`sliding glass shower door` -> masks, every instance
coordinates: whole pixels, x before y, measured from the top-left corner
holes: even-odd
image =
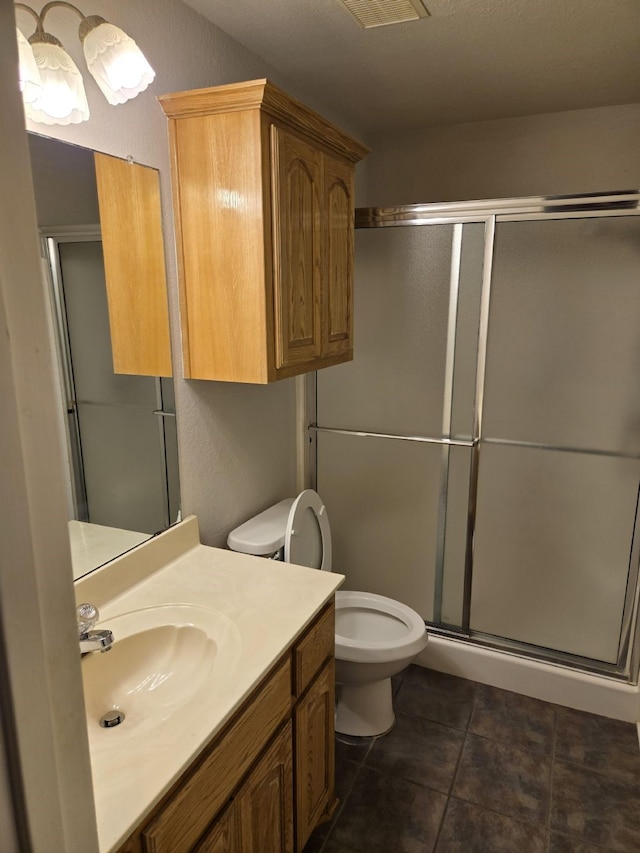
[[[355,288],[356,356],[353,362],[317,374],[317,487],[329,509],[338,571],[348,565],[348,585],[406,601],[427,620],[460,623],[464,580],[467,499],[471,458],[478,322],[485,224],[472,223],[356,231],[356,279],[365,286]],[[467,343],[453,347],[457,328]],[[443,508],[446,501],[458,508],[445,516]],[[443,587],[443,561],[448,569]]]
[[[317,374],[316,415],[310,432],[315,450],[315,484],[327,506],[334,536],[334,564],[347,577],[346,585],[388,595],[414,607],[434,627],[468,639],[627,677],[632,669],[630,649],[635,613],[640,543],[635,539],[640,471],[640,217],[626,212],[639,210],[637,193],[602,200],[513,200],[367,211],[356,237],[355,360]]]
[[[640,225],[638,216],[497,223],[494,249],[473,564],[471,629],[612,664],[618,661],[620,641],[628,586],[635,586],[635,567],[630,565],[640,474]]]

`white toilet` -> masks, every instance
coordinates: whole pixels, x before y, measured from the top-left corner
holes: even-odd
[[[353,736],[372,736],[384,734],[392,728],[395,719],[392,703],[391,677],[402,671],[428,643],[424,620],[412,609],[390,598],[368,592],[336,591],[336,631],[335,644],[337,696],[336,731]],[[233,530],[227,540],[229,548],[236,551],[261,556],[269,556],[299,565],[331,571],[332,563],[331,534],[326,510],[318,494],[312,490],[305,490],[295,499],[283,500]]]

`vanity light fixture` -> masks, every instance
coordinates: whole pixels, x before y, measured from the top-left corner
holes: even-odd
[[[26,117],[34,121],[49,124],[63,124],[78,123],[89,118],[89,110],[83,83],[79,70],[58,39],[44,30],[44,21],[47,14],[54,7],[66,7],[78,14],[81,20],[78,32],[88,69],[109,103],[115,105],[123,103],[145,90],[155,77],[155,73],[134,41],[119,28],[97,15],[85,16],[77,7],[63,0],[53,0],[45,4],[39,14],[25,4],[16,3],[15,7],[30,13],[36,19],[36,30],[28,40],[41,78],[41,91],[35,94],[33,88],[22,86]],[[27,79],[29,59],[19,38],[21,83]]]

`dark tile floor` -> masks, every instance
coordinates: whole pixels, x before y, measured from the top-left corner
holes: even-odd
[[[640,853],[640,752],[635,725],[591,715],[412,665],[394,681],[396,724],[390,733],[382,738],[354,739],[338,736],[336,744],[336,788],[341,804],[332,822],[316,828],[303,853],[531,853],[596,853],[604,851]]]

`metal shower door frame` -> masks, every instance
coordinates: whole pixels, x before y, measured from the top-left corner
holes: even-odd
[[[640,599],[640,483],[629,560],[628,576],[617,663],[610,664],[487,635],[470,629],[475,526],[476,522],[478,476],[481,445],[483,441],[483,419],[489,316],[496,225],[500,222],[558,219],[577,219],[640,215],[640,191],[630,190],[590,194],[409,205],[384,208],[363,208],[356,210],[355,228],[373,228],[449,224],[454,226],[449,302],[442,436],[396,435],[324,427],[317,421],[317,387],[315,381],[307,383],[306,399],[309,479],[314,487],[317,483],[317,434],[323,432],[438,444],[442,446],[442,458],[435,589],[434,618],[440,619],[443,582],[447,487],[451,446],[471,449],[471,458],[461,627],[427,623],[431,631],[523,657],[547,661],[637,684],[640,665],[640,633],[637,629]],[[484,222],[485,232],[472,436],[470,440],[451,438],[456,323],[463,225]],[[630,454],[611,454],[626,457]]]
[[[40,228],[40,234],[42,249],[42,255],[46,262],[50,281],[54,329],[64,397],[63,406],[67,416],[65,423],[70,456],[71,478],[73,492],[74,518],[80,521],[88,521],[88,507],[82,450],[82,446],[72,362],[64,287],[59,248],[60,244],[84,242],[102,242],[100,224],[83,226]]]

